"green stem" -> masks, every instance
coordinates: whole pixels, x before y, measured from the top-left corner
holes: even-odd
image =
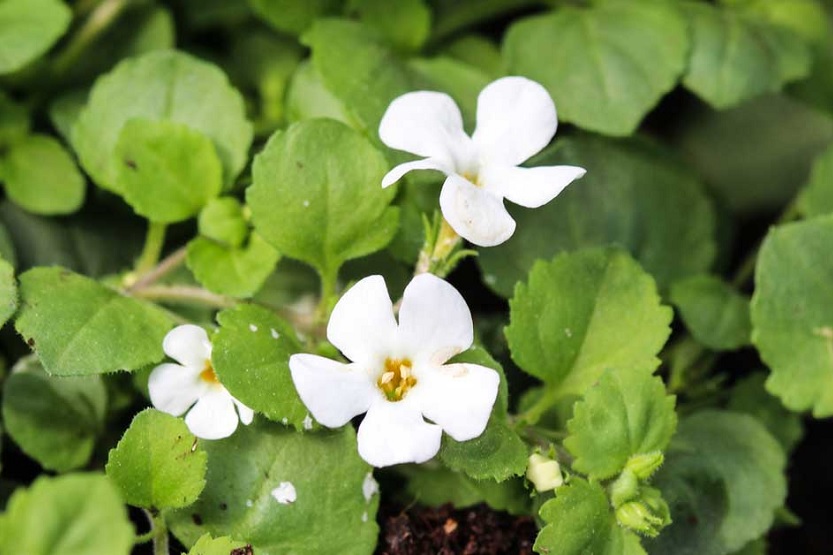
[[[166,224],[154,222],[149,222],[143,250],[136,264],[135,270],[137,274],[141,275],[150,271],[156,266],[159,261],[164,243],[167,226]]]
[[[170,555],[168,530],[164,519],[157,510],[153,509],[143,509],[152,529],[147,533],[136,537],[134,544],[143,543],[150,540],[153,540],[153,555]]]
[[[125,279],[125,284],[129,292],[140,290],[153,284],[183,264],[186,258],[187,252],[186,247],[181,247],[161,261],[154,267],[145,273],[137,276],[134,272],[130,277]]]
[[[153,301],[170,302],[180,304],[193,304],[206,306],[221,309],[236,306],[237,302],[235,299],[213,293],[205,289],[199,287],[178,285],[157,285],[155,286],[148,286],[131,292],[132,296]]]
[[[321,290],[319,302],[315,312],[315,323],[320,324],[327,321],[329,316],[329,310],[332,298],[334,296],[337,282],[337,272],[325,271],[319,272],[321,284]]]
[[[53,75],[62,75],[79,59],[87,48],[99,37],[102,32],[108,28],[128,5],[131,0],[104,0],[98,4],[75,35],[70,40],[65,48],[55,59],[52,66]]]

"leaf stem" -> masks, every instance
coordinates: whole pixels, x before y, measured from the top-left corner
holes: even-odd
[[[216,294],[200,287],[180,285],[151,285],[130,292],[134,297],[146,299],[146,300],[178,303],[183,304],[197,304],[220,309],[234,307],[238,302],[236,299],[221,295]]]
[[[144,245],[142,252],[136,264],[135,270],[138,275],[144,274],[152,270],[158,264],[164,243],[167,226],[166,224],[151,221],[149,223]]]
[[[168,530],[164,519],[156,509],[142,509],[146,516],[149,522],[151,527],[150,531],[135,538],[134,544],[142,543],[153,540],[153,555],[170,555]]]
[[[54,59],[52,67],[53,75],[59,76],[66,72],[71,66],[75,64],[90,44],[94,42],[101,33],[108,28],[128,5],[131,0],[102,0],[94,9],[75,35],[70,40],[62,52]]]
[[[320,324],[327,321],[329,314],[332,297],[334,296],[337,282],[337,271],[320,271],[321,290],[319,302],[315,312],[315,316],[314,320],[315,324]]]
[[[526,410],[515,417],[515,428],[517,431],[520,427],[533,426],[537,423],[546,411],[552,408],[554,404],[560,397],[558,388],[544,388],[539,398]]]
[[[128,292],[135,292],[153,284],[180,266],[186,260],[187,248],[183,246],[166,257],[154,267],[138,277],[134,276],[135,282],[128,284]]]

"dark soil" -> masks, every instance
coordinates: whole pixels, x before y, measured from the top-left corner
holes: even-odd
[[[382,506],[378,519],[381,529],[376,555],[533,555],[532,547],[537,531],[533,519],[527,516],[515,517],[503,512],[497,512],[482,504],[465,509],[455,509],[449,504],[438,508],[416,507],[405,510]]]

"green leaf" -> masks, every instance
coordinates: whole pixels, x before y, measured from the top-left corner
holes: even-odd
[[[214,539],[208,534],[205,534],[197,541],[188,553],[188,555],[232,555],[248,545],[245,542],[235,541],[228,537],[222,537]],[[245,550],[241,552],[245,555]]]
[[[550,262],[540,261],[534,265],[527,283],[518,284],[510,304],[510,323],[505,331],[513,360],[526,372],[541,379],[547,388],[543,398],[553,401],[568,394],[582,395],[610,367],[620,372],[637,371],[649,374],[660,364],[656,356],[670,335],[671,309],[662,305],[653,279],[626,253],[613,249],[589,249],[557,256]]]
[[[349,9],[357,14],[359,18],[370,28],[377,32],[398,49],[407,52],[418,50],[425,42],[429,36],[431,19],[431,12],[423,0],[400,0],[393,2],[386,0],[350,0]]]
[[[644,555],[639,538],[632,532],[620,527],[611,511],[607,495],[599,484],[574,477],[569,485],[559,488],[556,498],[546,502],[540,509],[540,516],[546,523],[539,533],[533,548],[540,554],[576,555],[602,554],[607,555]]]
[[[381,188],[381,180],[387,169],[384,157],[361,135],[341,123],[329,120],[309,120],[292,125],[284,132],[276,132],[254,161],[253,184],[247,191],[247,204],[251,207],[253,223],[260,234],[283,254],[299,259],[316,267],[322,275],[334,275],[344,261],[380,250],[391,240],[397,229],[398,215],[396,209],[388,207],[396,191]]]
[[[205,486],[207,457],[197,440],[189,431],[183,420],[153,409],[147,409],[136,415],[116,447],[110,450],[106,467],[107,474],[119,489],[125,501],[134,506],[157,509],[186,507],[195,501]]]
[[[293,0],[247,0],[255,14],[277,30],[288,34],[299,35],[309,28],[317,18],[336,13],[341,5],[341,0],[305,0],[301,2]]]
[[[372,479],[370,467],[359,458],[354,431],[349,425],[337,431],[302,434],[275,424],[263,422],[241,428],[228,439],[210,443],[205,447],[209,460],[206,487],[197,503],[189,508],[169,513],[167,519],[175,535],[186,545],[192,545],[202,534],[247,538],[257,555],[283,555],[289,553],[300,555],[362,555],[372,552],[379,532],[375,520],[379,497],[362,485]],[[291,484],[296,493],[296,501],[289,503],[280,503],[273,492],[284,483]]]
[[[131,371],[158,361],[163,357],[162,340],[172,324],[168,316],[155,306],[123,296],[117,292],[90,279],[58,267],[32,269],[20,276],[21,307],[15,325],[18,332],[36,353],[48,374],[61,376],[97,374],[125,370]]]
[[[138,118],[169,121],[185,125],[211,139],[223,165],[224,184],[229,187],[247,162],[248,150],[252,140],[252,126],[246,119],[243,101],[239,93],[229,85],[227,78],[218,68],[184,53],[173,51],[158,51],[123,61],[108,74],[98,79],[90,93],[89,101],[77,120],[72,132],[72,143],[84,168],[101,187],[120,194],[118,176],[120,160],[115,154],[117,143],[123,127],[129,120]]]
[[[50,215],[69,214],[79,209],[83,203],[87,184],[71,156],[57,140],[45,135],[31,135],[13,144],[0,164],[0,178],[4,182],[6,192],[11,200],[26,210],[37,214]]]
[[[471,66],[479,69],[492,78],[497,78],[503,74],[503,61],[500,50],[492,41],[482,35],[470,34],[461,37],[450,43],[445,49],[446,54]]]
[[[14,275],[14,269],[11,264],[0,256],[0,327],[2,327],[11,316],[16,312],[18,305],[18,296],[17,287]]]
[[[690,63],[682,82],[688,89],[716,108],[727,108],[764,93],[778,91],[786,83],[808,75],[812,60],[809,48],[794,31],[786,27],[775,25],[760,17],[737,10],[702,3],[686,2],[683,7],[692,29],[692,47]]]
[[[60,477],[40,477],[28,488],[18,488],[8,501],[6,512],[0,515],[0,552],[12,554],[41,555],[129,555],[133,546],[134,532],[123,504],[115,488],[105,476],[97,473],[67,475]]]
[[[643,118],[675,84],[686,66],[689,45],[686,22],[679,9],[674,3],[657,0],[634,2],[626,0],[608,0],[587,8],[563,7],[550,14],[521,20],[511,26],[504,41],[504,57],[511,72],[529,77],[543,84],[554,98],[560,119],[587,129],[610,135],[629,135],[636,129]]]
[[[0,5],[0,58],[0,75],[16,71],[43,54],[61,37],[68,28],[72,18],[72,11],[60,0],[4,0]]]
[[[516,282],[523,280],[536,259],[548,259],[560,252],[584,247],[613,244],[627,248],[663,289],[680,278],[709,270],[715,255],[715,216],[712,204],[691,172],[674,162],[668,153],[645,143],[634,141],[613,141],[590,136],[560,140],[556,149],[544,153],[531,161],[535,165],[576,165],[591,169],[586,176],[569,187],[549,204],[534,210],[508,206],[517,223],[517,228],[512,238],[501,246],[480,251],[478,260],[484,275],[484,282],[503,296],[511,295]]]
[[[212,362],[220,380],[233,396],[249,407],[273,420],[290,424],[300,431],[308,414],[295,389],[288,366],[289,355],[303,351],[291,327],[271,311],[254,305],[239,305],[219,313],[217,317],[220,327],[212,340]]]
[[[439,506],[449,502],[456,508],[464,508],[484,503],[495,510],[508,512],[513,515],[530,514],[530,497],[519,478],[500,482],[490,479],[476,480],[461,473],[445,468],[431,468],[426,465],[409,465],[398,469],[408,478],[407,492],[421,504],[427,506]]]
[[[209,239],[234,248],[242,246],[249,234],[249,230],[242,204],[234,197],[222,197],[210,200],[199,214],[198,225],[199,233]]]
[[[526,470],[528,453],[527,446],[510,426],[508,418],[508,392],[506,378],[501,367],[483,348],[475,347],[453,358],[450,362],[455,363],[463,362],[481,365],[496,370],[501,376],[497,399],[485,431],[479,437],[463,442],[458,442],[444,435],[439,457],[443,464],[454,471],[461,472],[476,480],[492,480],[501,482],[511,477],[520,475]]]
[[[25,107],[11,99],[6,93],[0,90],[0,149],[4,149],[22,139],[28,134],[30,126],[29,119],[29,115]]]
[[[798,197],[797,206],[800,213],[807,217],[813,217],[833,213],[833,145],[831,145],[816,158],[813,164],[809,182]]]
[[[358,127],[353,116],[349,114],[343,103],[332,93],[326,88],[318,71],[310,61],[300,63],[297,70],[293,75],[287,93],[287,120],[292,123],[307,119],[320,118],[327,118],[339,121],[353,127]]]
[[[674,409],[676,398],[666,393],[662,379],[639,372],[624,372],[609,370],[602,375],[598,382],[589,389],[582,400],[574,406],[574,417],[568,423],[569,434],[564,443],[574,457],[573,469],[599,480],[609,478],[621,472],[632,456],[654,453],[665,449],[675,430],[677,419]]]
[[[748,345],[750,341],[751,328],[748,297],[739,293],[728,284],[715,276],[699,275],[676,282],[671,289],[670,300],[679,309],[680,314],[688,329],[699,343],[713,350],[733,350]]]
[[[773,523],[775,511],[784,504],[786,489],[784,473],[786,460],[781,447],[759,422],[750,416],[722,411],[703,411],[681,420],[677,432],[666,455],[666,462],[657,474],[654,481],[669,502],[673,522],[650,546],[651,552],[681,555],[724,555],[738,550],[764,533]]]
[[[204,135],[183,124],[162,120],[131,119],[124,124],[115,147],[114,155],[118,160],[116,172],[116,187],[137,213],[155,222],[170,223],[186,220],[198,214],[205,204],[219,194],[222,188],[222,167],[212,142]]]
[[[425,89],[433,90],[437,89],[445,91],[454,98],[460,108],[467,128],[473,128],[476,121],[476,111],[477,99],[480,91],[488,85],[491,80],[490,76],[478,69],[465,63],[446,57],[437,57],[429,59],[414,59],[409,61],[409,68],[415,72],[416,76],[426,81]]]
[[[733,411],[748,414],[757,418],[780,443],[786,453],[791,453],[803,436],[804,432],[801,416],[789,411],[773,396],[768,393],[764,386],[765,376],[759,372],[751,375],[736,383],[732,390],[727,408]]]
[[[26,454],[39,462],[45,469],[63,472],[85,466],[92,455],[96,440],[103,429],[107,400],[107,391],[99,376],[61,378],[48,376],[37,363],[33,363],[12,373],[4,384],[2,409],[4,426],[7,432]]]
[[[755,277],[756,287],[752,302],[752,340],[771,372],[766,384],[767,390],[781,399],[785,406],[796,411],[812,409],[814,416],[819,418],[833,415],[833,290],[829,286],[829,276],[833,274],[833,260],[827,256],[833,236],[833,217],[824,217],[774,228],[767,235],[759,253]]]
[[[274,270],[280,256],[274,248],[263,240],[259,234],[251,233],[248,244],[237,248],[229,247],[202,237],[197,237],[187,244],[187,265],[199,282],[208,289],[219,294],[245,298],[253,296],[261,287]]]

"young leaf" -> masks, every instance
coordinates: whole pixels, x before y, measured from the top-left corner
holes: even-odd
[[[373,551],[378,533],[375,517],[380,497],[367,484],[373,485],[371,470],[358,456],[355,433],[349,425],[339,430],[308,434],[301,434],[272,423],[260,422],[240,429],[228,439],[209,443],[205,448],[208,454],[207,485],[196,504],[188,508],[169,513],[167,519],[175,535],[186,545],[191,545],[206,532],[214,536],[240,537],[251,541],[254,553],[264,555],[339,553],[345,555],[363,555]]]
[[[560,255],[549,262],[540,261],[533,266],[528,282],[518,284],[510,304],[510,324],[505,330],[513,360],[528,373],[541,379],[546,387],[545,397],[553,401],[568,394],[582,395],[609,367],[621,372],[636,371],[649,374],[660,364],[656,356],[670,334],[671,310],[662,305],[653,280],[625,253],[619,250],[598,248]]]
[[[58,267],[32,269],[20,276],[21,307],[15,323],[16,329],[35,352],[49,374],[61,376],[98,374],[123,370],[133,371],[163,358],[162,341],[172,324],[168,316],[155,306],[127,297],[95,281]]]
[[[206,454],[188,429],[183,420],[153,409],[147,409],[136,415],[116,447],[110,450],[106,467],[106,473],[119,489],[125,501],[131,505],[152,509],[178,508],[188,506],[195,501],[205,486]]]
[[[227,246],[234,248],[242,246],[249,234],[248,224],[244,215],[243,205],[234,197],[226,196],[210,200],[199,214],[198,227],[200,235]]]
[[[806,43],[791,29],[770,23],[766,19],[728,7],[692,2],[686,2],[683,7],[692,27],[692,47],[690,63],[683,82],[686,87],[716,108],[727,108],[763,93],[780,90],[784,83],[804,77],[809,73],[811,65],[811,53]]]
[[[833,260],[828,255],[830,245],[833,240],[833,217],[826,216],[802,222],[775,227],[769,232],[759,252],[755,278],[756,288],[753,296],[751,313],[753,329],[752,340],[771,372],[766,384],[767,390],[781,399],[785,406],[796,411],[812,409],[814,416],[819,418],[833,415],[833,305],[833,290],[829,287],[827,276],[833,275]]]
[[[341,0],[306,0],[302,2],[291,0],[248,0],[249,5],[255,14],[277,30],[287,34],[299,35],[309,28],[317,18],[336,13],[340,7]]]
[[[652,552],[682,555],[725,555],[734,552],[763,534],[773,523],[775,511],[784,504],[786,491],[784,451],[760,423],[750,416],[722,411],[703,411],[681,420],[677,432],[666,455],[666,460],[653,481],[663,492],[670,505],[673,522],[650,546]]]
[[[36,460],[46,469],[62,472],[85,466],[92,455],[96,440],[103,429],[107,399],[107,391],[99,376],[77,377],[52,377],[47,375],[36,362],[29,367],[13,372],[4,384],[2,407],[3,421],[7,432],[26,454]]]
[[[698,275],[677,282],[671,287],[670,300],[677,307],[686,326],[698,342],[712,350],[734,350],[749,344],[751,331],[749,311],[749,298],[735,291],[731,286],[714,276]]]
[[[116,159],[116,187],[136,212],[154,222],[171,223],[186,220],[196,215],[208,201],[216,197],[222,189],[222,166],[212,143],[206,136],[182,124],[164,120],[158,121],[136,118],[126,122],[120,132],[114,151]]]
[[[254,305],[240,305],[220,312],[217,317],[220,327],[213,339],[212,362],[220,380],[233,396],[249,407],[273,420],[294,426],[298,430],[303,429],[304,420],[308,417],[308,412],[298,396],[288,366],[289,355],[303,351],[291,327],[271,311]]]
[[[79,209],[84,202],[84,196],[87,186],[81,173],[70,155],[58,141],[46,135],[31,135],[13,144],[0,164],[0,179],[5,183],[6,193],[17,204],[30,212],[48,215],[69,214]]]
[[[629,135],[636,129],[642,119],[675,84],[685,68],[689,45],[686,22],[679,9],[674,3],[657,0],[630,1],[626,0],[608,0],[587,8],[562,7],[550,14],[523,19],[512,25],[506,35],[503,52],[511,73],[524,75],[542,83],[551,93],[558,109],[559,119],[573,123],[580,127],[610,135]]]
[[[541,508],[539,514],[546,524],[539,533],[534,545],[535,551],[542,554],[577,555],[597,554],[636,555],[646,555],[637,535],[620,526],[611,510],[607,496],[600,484],[574,477],[569,485],[559,488],[556,498],[546,502]]]
[[[596,480],[609,478],[621,472],[631,457],[665,450],[676,426],[675,397],[666,394],[662,380],[642,372],[624,372],[609,369],[574,407],[574,415],[568,424],[569,435],[563,443],[575,457],[572,468]]]
[[[0,254],[0,327],[4,325],[9,318],[16,312],[18,304],[18,296],[17,287],[14,275],[14,268]],[[6,231],[3,229],[0,234]]]
[[[482,365],[497,371],[501,377],[497,399],[485,431],[479,437],[463,442],[456,442],[445,434],[439,456],[444,465],[455,471],[462,472],[476,480],[492,480],[500,482],[523,473],[526,469],[528,452],[527,447],[515,431],[509,426],[508,415],[508,392],[506,379],[501,366],[482,347],[475,347],[455,357],[451,362],[465,362]]]
[[[395,192],[392,188],[382,189],[381,180],[387,168],[384,157],[359,133],[340,123],[328,120],[311,120],[292,125],[284,132],[276,132],[255,160],[253,170],[253,184],[247,191],[247,204],[251,207],[253,223],[262,236],[283,254],[302,260],[316,267],[322,275],[333,276],[344,261],[380,250],[392,239],[398,225],[398,212],[389,206]]]
[[[165,120],[185,125],[211,139],[223,166],[224,184],[228,187],[247,162],[248,150],[252,140],[252,127],[245,117],[244,103],[239,93],[229,85],[227,78],[217,67],[180,52],[170,50],[150,53],[123,61],[110,72],[97,80],[90,93],[88,102],[75,123],[72,133],[72,144],[79,156],[82,165],[99,186],[117,193],[121,193],[118,177],[120,160],[114,153],[123,127],[131,119]]]
[[[53,477],[41,476],[30,487],[17,489],[8,501],[6,512],[0,515],[0,553],[35,555],[129,555],[133,546],[134,532],[121,499],[115,488],[104,475],[89,473]]]
[[[625,247],[657,281],[662,288],[685,276],[708,271],[716,253],[715,236],[716,219],[713,207],[702,186],[687,169],[673,161],[671,156],[659,148],[637,141],[614,141],[592,136],[580,136],[559,141],[556,147],[533,159],[532,165],[552,165],[568,164],[592,169],[580,182],[574,183],[549,204],[533,210],[510,206],[510,211],[518,224],[512,238],[498,247],[480,250],[478,259],[486,284],[503,296],[510,297],[517,281],[523,280],[536,259],[549,259],[559,252],[585,247],[614,244]]]
[[[187,265],[199,282],[208,289],[217,293],[242,298],[250,297],[257,292],[274,269],[280,256],[274,248],[263,240],[259,234],[251,233],[248,244],[237,248],[226,246],[202,237],[197,237],[187,244]]]
[[[4,0],[0,5],[0,74],[17,71],[46,52],[68,28],[72,18],[72,11],[60,0]]]
[[[187,555],[234,555],[237,553],[245,554],[245,547],[248,545],[244,542],[236,541],[226,536],[214,539],[209,534],[205,534],[196,542]]]

